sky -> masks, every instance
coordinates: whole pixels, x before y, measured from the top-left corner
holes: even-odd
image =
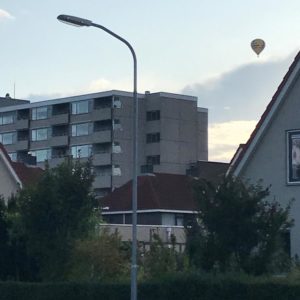
[[[58,22],[56,18],[60,14],[67,14],[89,19],[108,28],[128,40],[135,50],[138,62],[138,91],[182,93],[198,97],[198,106],[208,108],[209,112],[209,160],[228,162],[232,157],[238,145],[246,141],[273,95],[300,48],[300,21],[299,23],[300,0],[242,0],[150,0],[58,0],[44,1],[34,0],[0,0],[0,36],[1,40],[0,61],[0,97],[8,93],[18,98],[36,101],[114,89],[132,91],[132,57],[126,46],[103,31],[92,27],[78,28]],[[262,38],[266,43],[266,47],[259,57],[251,50],[250,43],[254,38]]]

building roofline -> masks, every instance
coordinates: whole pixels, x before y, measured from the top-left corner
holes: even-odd
[[[299,51],[288,71],[284,77],[278,88],[267,107],[262,116],[244,147],[238,154],[236,158],[231,162],[230,171],[231,169],[234,176],[239,176],[247,162],[249,158],[255,149],[261,138],[277,111],[285,97],[290,87],[295,80],[300,70],[300,53]]]
[[[6,106],[0,108],[0,112],[4,112],[14,110],[24,109],[44,106],[65,103],[69,103],[77,101],[86,100],[93,98],[101,97],[114,96],[133,97],[133,92],[130,92],[118,90],[108,90],[110,91],[105,91],[93,93],[78,95],[64,97],[52,99],[33,102],[18,105]],[[193,96],[179,94],[163,92],[155,92],[148,95],[158,95],[161,97],[178,99],[192,101],[197,101],[197,97]],[[138,98],[145,98],[146,95],[142,93],[138,93]]]
[[[167,98],[171,98],[185,100],[192,101],[196,101],[198,100],[197,97],[188,95],[174,93],[162,92],[155,92],[153,93],[148,93],[145,95],[159,95],[161,97]]]
[[[47,100],[38,101],[24,104],[10,106],[2,107],[0,108],[0,112],[4,112],[14,110],[24,109],[29,108],[40,107],[44,106],[57,104],[68,103],[100,97],[114,96],[133,97],[133,93],[131,92],[122,91],[118,90],[108,90],[110,91],[106,91],[100,92],[87,94],[64,97]],[[146,94],[140,94],[139,92],[138,97],[140,98],[144,98]]]

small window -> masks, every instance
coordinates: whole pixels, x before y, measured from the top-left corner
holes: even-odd
[[[160,111],[158,110],[155,110],[151,111],[147,111],[146,118],[147,122],[148,121],[160,120]]]
[[[146,142],[149,143],[156,143],[160,142],[160,133],[150,133],[146,135]]]
[[[35,157],[36,157],[36,161],[39,162],[45,162],[43,161],[47,160],[51,158],[51,149],[43,149],[39,150],[32,151],[28,154],[30,154]]]
[[[48,117],[48,107],[46,106],[42,107],[40,107],[34,108],[32,109],[31,114],[32,120],[36,120],[47,119]]]
[[[121,130],[122,129],[122,125],[121,124],[120,119],[114,119],[113,122],[113,129],[116,130]]]
[[[83,101],[79,101],[75,102],[72,103],[72,114],[81,114],[88,113],[89,111],[89,101],[87,100]]]
[[[40,128],[38,129],[33,129],[31,132],[31,140],[34,141],[40,141],[47,140],[49,135],[49,128]]]
[[[92,145],[79,145],[75,146],[72,146],[71,151],[73,158],[86,158],[90,156],[92,152]]]
[[[119,165],[113,165],[112,171],[112,175],[115,176],[121,176],[121,169]]]
[[[88,135],[90,132],[90,128],[92,124],[88,123],[83,123],[79,124],[76,124],[72,125],[72,136],[79,136]]]
[[[9,133],[4,133],[0,134],[0,142],[4,145],[9,145],[14,143],[15,142],[15,138],[16,134],[15,132],[7,132]]]
[[[160,155],[154,155],[152,156],[147,156],[146,159],[147,165],[159,165],[160,163]]]
[[[114,150],[111,152],[116,153],[121,153],[122,152],[121,147],[119,142],[114,142],[113,145],[112,149]]]
[[[17,160],[17,153],[15,152],[11,153],[8,153],[9,156],[11,160],[16,162]]]

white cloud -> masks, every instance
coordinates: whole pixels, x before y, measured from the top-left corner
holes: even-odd
[[[245,143],[254,129],[257,122],[256,120],[244,121],[246,120],[240,120],[238,121],[233,121],[220,123],[216,123],[209,125],[209,160],[216,161],[222,161],[226,162],[230,161],[234,154],[237,148],[241,143]]]
[[[226,122],[234,120],[249,120],[258,119],[265,109],[266,106],[271,99],[288,68],[295,56],[295,52],[287,57],[279,59],[267,61],[260,60],[256,62],[241,66],[204,82],[199,82],[186,86],[181,92],[197,96],[198,100],[199,106],[209,108],[209,119],[213,122]]]
[[[2,9],[0,9],[0,21],[6,19],[14,19],[14,17],[8,12]]]

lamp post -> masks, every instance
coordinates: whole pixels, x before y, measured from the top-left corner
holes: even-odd
[[[133,174],[132,189],[132,246],[131,269],[131,300],[137,300],[137,178],[138,156],[138,145],[137,141],[138,123],[138,110],[137,87],[137,61],[135,52],[133,48],[130,43],[120,36],[103,26],[92,22],[92,21],[73,16],[65,15],[59,15],[57,18],[58,20],[67,24],[76,26],[81,27],[85,26],[90,27],[94,27],[99,28],[116,38],[125,44],[129,49],[132,55],[133,59],[133,97],[134,101],[133,110],[133,166],[132,170]]]

